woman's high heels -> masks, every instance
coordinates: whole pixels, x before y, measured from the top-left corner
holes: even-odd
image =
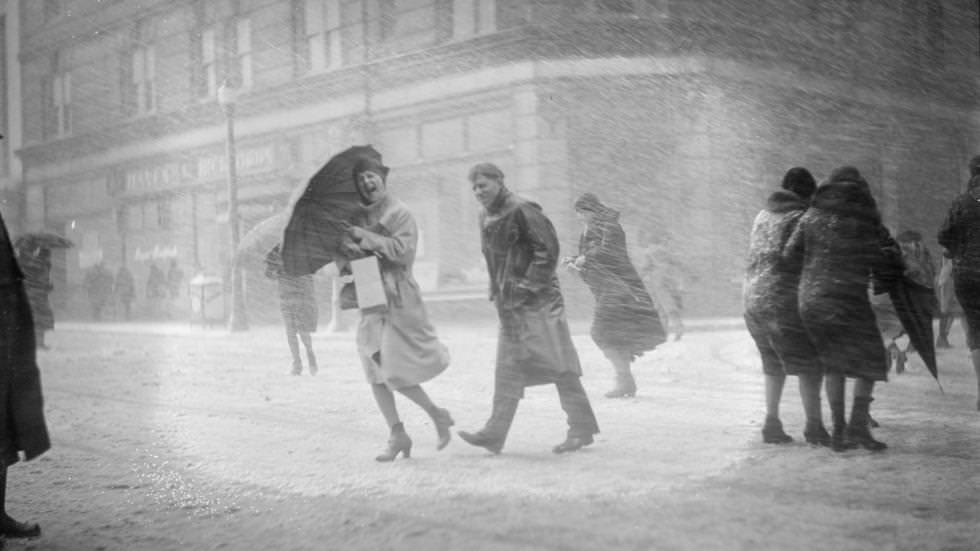
[[[412,441],[405,431],[401,423],[399,423],[392,427],[392,432],[387,443],[387,449],[375,458],[377,462],[392,462],[400,453],[406,459],[410,458],[412,445]]]
[[[437,431],[437,450],[442,450],[449,444],[451,437],[450,427],[454,426],[454,421],[446,409],[437,408],[431,415]]]

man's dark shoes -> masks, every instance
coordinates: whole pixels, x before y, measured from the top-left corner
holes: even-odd
[[[35,523],[25,523],[19,522],[7,516],[8,517],[0,519],[0,534],[7,538],[32,538],[40,536],[41,531],[39,525]]]
[[[483,431],[478,431],[474,433],[463,431],[456,432],[460,438],[471,445],[484,448],[494,454],[499,454],[503,446],[503,439],[489,435]]]
[[[591,444],[594,443],[594,439],[592,435],[588,435],[584,436],[568,436],[565,441],[559,444],[552,449],[553,453],[558,454],[573,452]]]
[[[775,417],[767,416],[762,430],[763,442],[769,444],[783,444],[792,442],[793,438],[784,432],[783,427],[780,420]]]

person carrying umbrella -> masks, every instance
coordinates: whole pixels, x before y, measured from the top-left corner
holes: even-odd
[[[16,259],[3,219],[0,215],[0,535],[9,538],[38,537],[41,529],[37,524],[19,522],[6,513],[7,468],[18,462],[22,452],[25,460],[32,460],[50,449],[50,441],[44,416],[42,388],[37,363],[32,311],[24,286],[24,275]]]
[[[976,408],[980,412],[980,156],[975,156],[970,163],[971,178],[966,192],[957,197],[949,208],[946,218],[938,234],[938,241],[951,255],[953,264],[952,273],[956,297],[963,312],[968,346],[972,363],[977,379],[977,397]]]
[[[495,304],[500,321],[491,415],[484,427],[473,433],[460,431],[459,436],[472,445],[484,448],[496,454],[502,450],[525,388],[532,385],[555,384],[561,405],[567,416],[568,429],[566,439],[551,450],[558,454],[575,451],[593,443],[599,428],[589,400],[580,380],[582,372],[577,353],[571,339],[556,269],[560,259],[558,239],[554,227],[538,205],[512,194],[505,186],[503,172],[493,163],[481,163],[472,167],[468,175],[472,191],[482,207],[480,215],[481,244],[490,278],[490,300]]]
[[[388,168],[378,159],[363,157],[353,165],[353,177],[362,205],[360,221],[347,227],[344,245],[350,258],[377,255],[388,306],[382,310],[362,310],[356,337],[358,352],[377,405],[390,428],[390,436],[386,448],[375,460],[383,462],[392,461],[400,455],[409,458],[413,444],[399,417],[393,391],[397,391],[421,407],[432,419],[437,432],[437,450],[443,450],[451,440],[450,428],[454,422],[448,411],[435,405],[421,385],[444,371],[449,365],[449,351],[438,338],[428,318],[419,287],[412,273],[418,244],[419,232],[415,218],[405,205],[389,194],[387,182]],[[338,267],[343,273],[345,260],[337,259]]]
[[[299,340],[303,343],[307,356],[310,375],[316,375],[318,371],[317,361],[312,345],[311,333],[316,331],[318,319],[318,310],[316,302],[313,275],[292,276],[284,272],[280,249],[278,245],[267,254],[265,277],[276,280],[280,299],[280,307],[285,327],[287,341],[292,357],[292,375],[301,375],[303,367],[299,349]]]
[[[616,377],[616,386],[604,395],[608,398],[621,398],[635,396],[636,384],[631,369],[631,363],[644,352],[652,350],[666,341],[666,332],[652,300],[628,255],[625,234],[619,222],[619,212],[605,206],[593,193],[585,193],[575,201],[575,211],[586,224],[580,239],[578,256],[563,259],[566,266],[578,272],[594,296],[596,303],[590,334],[593,340],[613,365]]]
[[[901,278],[904,268],[898,247],[881,222],[881,217],[866,181],[855,167],[845,166],[834,170],[826,183],[818,187],[810,207],[802,217],[788,240],[784,253],[784,261],[802,265],[798,304],[800,317],[807,333],[816,348],[825,375],[825,386],[833,423],[831,448],[840,451],[860,446],[873,451],[886,450],[886,444],[873,438],[869,428],[869,413],[875,382],[887,380],[888,357],[867,292],[869,281],[874,277],[881,291]],[[851,419],[845,424],[845,378],[855,378]]]
[[[30,241],[23,241],[17,250],[19,262],[25,278],[24,283],[31,306],[33,315],[35,332],[35,340],[38,348],[46,349],[45,338],[46,331],[54,329],[54,314],[49,301],[49,296],[54,287],[51,282],[50,274],[51,270],[51,249],[38,245]]]

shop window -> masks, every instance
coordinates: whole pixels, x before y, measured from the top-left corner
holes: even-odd
[[[155,204],[156,210],[156,219],[157,227],[161,229],[172,229],[173,213],[173,205],[171,200],[167,199],[168,200],[160,200]]]
[[[155,49],[151,46],[137,48],[131,55],[131,80],[128,92],[131,96],[127,103],[133,106],[138,114],[150,113],[156,110],[156,88],[155,81],[156,69]]]
[[[343,61],[340,31],[341,27],[340,0],[304,0],[303,21],[305,46],[308,56],[308,68],[312,73],[338,67]]]
[[[51,91],[53,115],[56,136],[61,137],[71,134],[72,122],[71,95],[71,73],[66,71],[56,75],[51,79],[52,93]]]
[[[453,22],[453,38],[465,38],[470,36],[494,32],[496,28],[496,0],[453,0],[452,10]]]
[[[235,49],[237,78],[238,86],[243,89],[248,89],[252,87],[253,83],[253,66],[251,24],[250,19],[239,19],[235,24]]]
[[[198,95],[202,97],[215,97],[218,85],[217,46],[216,31],[214,27],[209,27],[201,30],[198,47],[198,57],[200,61],[199,72],[200,76],[198,90]]]

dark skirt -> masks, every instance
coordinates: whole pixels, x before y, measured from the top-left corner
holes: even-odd
[[[980,272],[969,270],[954,269],[953,275],[956,298],[962,310],[966,326],[967,345],[970,350],[980,349]]]
[[[853,378],[862,378],[874,381],[887,381],[888,355],[865,289],[854,289],[856,291],[829,296],[801,298],[800,307],[800,316],[809,337],[818,353],[824,372],[828,374],[838,374]]]
[[[0,285],[0,457],[6,466],[18,462],[21,450],[28,461],[50,449],[50,442],[44,417],[40,373],[36,363],[34,327],[30,304],[21,284]]]
[[[746,313],[744,317],[749,332],[756,344],[761,356],[763,372],[767,375],[818,375],[822,373],[822,367],[818,353],[806,332],[794,309],[793,315],[780,317],[756,315],[752,313]]]
[[[50,330],[54,328],[54,315],[49,300],[49,292],[45,289],[39,289],[28,286],[26,289],[32,311],[35,329]]]
[[[648,296],[641,297],[645,302],[635,299],[632,295],[608,293],[597,298],[593,320],[590,333],[593,340],[601,350],[615,350],[627,352],[634,358],[655,348],[666,341],[666,332],[657,310]]]

